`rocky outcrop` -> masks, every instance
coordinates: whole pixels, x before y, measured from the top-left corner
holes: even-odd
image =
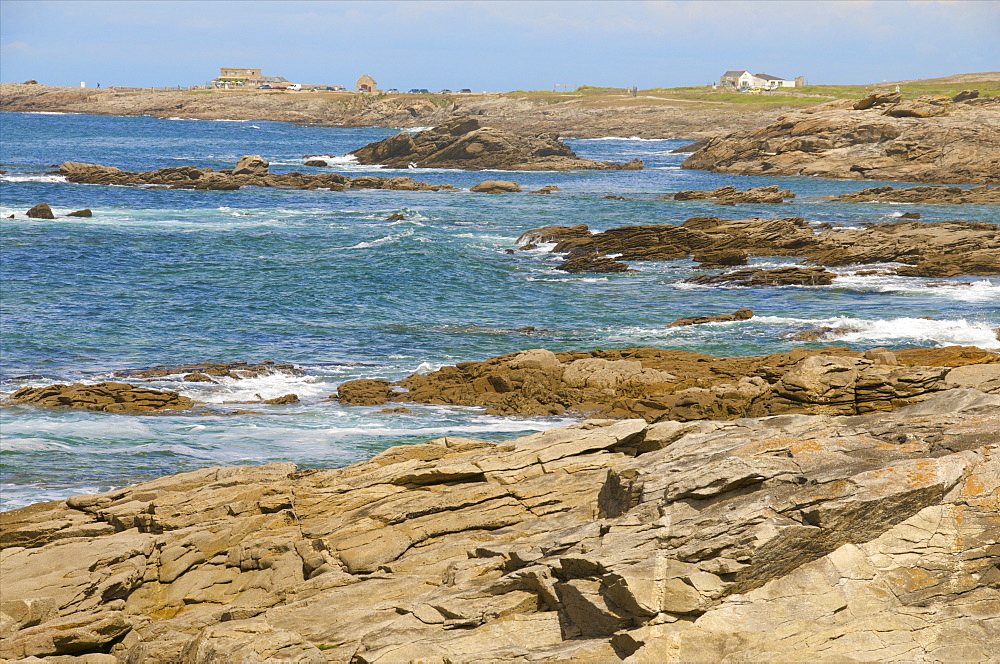
[[[637,159],[624,164],[580,158],[554,134],[543,134],[533,137],[516,134],[503,130],[481,126],[476,118],[467,117],[450,120],[434,128],[412,134],[406,131],[350,152],[361,164],[375,164],[404,169],[412,164],[424,168],[455,168],[469,170],[495,169],[512,170],[553,170],[557,171],[590,169],[611,170],[637,170],[643,168],[643,162]]]
[[[857,102],[840,100],[783,115],[774,123],[761,129],[737,132],[712,138],[683,162],[682,167],[726,173],[774,176],[803,175],[827,177],[945,183],[999,183],[1000,176],[1000,98],[968,99],[956,102],[946,97],[928,97],[917,100],[899,101],[899,95],[878,93]]]
[[[70,408],[117,413],[132,412],[156,412],[168,410],[184,410],[192,407],[192,400],[175,392],[150,389],[126,383],[104,382],[92,385],[76,384],[66,385],[60,384],[37,388],[27,387],[19,389],[9,397],[12,402],[52,408]]]
[[[29,218],[44,219],[49,219],[47,220],[55,219],[55,216],[50,207],[47,203],[39,203],[28,210],[26,214]]]
[[[834,200],[856,202],[898,202],[928,204],[1000,204],[1000,187],[991,187],[984,185],[968,188],[938,185],[901,188],[886,186],[876,187],[837,196]]]
[[[259,364],[253,364],[245,362],[215,363],[203,363],[166,365],[117,371],[114,375],[121,378],[154,380],[170,376],[181,376],[188,381],[200,381],[213,380],[218,378],[245,379],[278,374],[299,376],[305,373],[293,364],[279,364],[272,361],[266,361]]]
[[[66,216],[71,217],[75,217],[88,218],[93,216],[92,210],[88,209],[84,209],[68,213]]]
[[[513,193],[522,191],[520,186],[517,182],[506,180],[486,180],[471,187],[470,191],[482,193]]]
[[[788,199],[793,198],[797,195],[789,190],[782,190],[776,185],[752,188],[742,191],[738,190],[733,186],[729,185],[706,191],[683,191],[670,195],[657,197],[662,200],[702,200],[711,199],[716,201],[715,205],[732,205],[740,203],[781,203]]]
[[[989,661],[1000,635],[995,547],[1000,489],[1000,398],[969,389],[955,389],[903,410],[844,418],[828,414],[681,423],[595,420],[499,443],[452,437],[392,448],[360,464],[333,470],[298,470],[290,463],[199,470],[101,494],[79,496],[0,514],[0,570],[3,580],[0,658],[110,655],[129,663],[289,661],[303,662],[508,661],[652,662],[733,661]],[[547,364],[537,352],[522,362]]]
[[[557,242],[551,251],[565,254],[568,261],[579,257],[593,259],[614,254],[618,261],[675,260],[691,257],[708,265],[745,263],[746,256],[795,256],[826,267],[893,262],[905,264],[898,273],[924,276],[991,275],[1000,274],[1000,226],[994,223],[954,221],[928,223],[912,221],[871,224],[862,229],[828,228],[818,232],[801,217],[727,220],[716,217],[693,217],[679,225],[651,225],[618,227],[593,235],[585,225],[570,227],[547,227],[526,232],[518,239],[518,243]]]
[[[556,269],[571,273],[583,273],[587,272],[598,273],[617,273],[630,271],[628,265],[612,258],[600,256],[593,254],[579,254],[574,256],[557,266]]]
[[[670,327],[694,325],[717,322],[727,322],[747,320],[753,317],[753,310],[746,308],[735,311],[731,314],[726,314],[711,316],[701,316],[685,317],[679,318],[668,324],[666,327]]]
[[[361,176],[353,179],[336,173],[315,173],[305,174],[298,172],[275,174],[270,173],[268,163],[258,156],[242,156],[235,169],[218,170],[185,166],[163,168],[156,171],[138,172],[124,171],[115,167],[75,162],[64,162],[58,170],[69,182],[91,184],[144,186],[204,190],[236,190],[244,186],[310,190],[323,189],[333,191],[342,191],[349,188],[387,189],[392,190],[426,190],[435,191],[453,188],[448,185],[433,185],[402,176],[391,177]]]
[[[339,388],[341,394],[364,394],[366,399],[354,401],[367,405],[410,402],[485,407],[488,414],[528,416],[579,414],[607,417],[639,417],[650,421],[716,419],[776,414],[829,412],[856,414],[889,409],[920,401],[959,384],[949,379],[949,368],[971,365],[1000,366],[1000,355],[975,348],[952,347],[945,349],[907,349],[864,354],[843,348],[803,349],[766,356],[723,358],[677,350],[649,348],[553,353],[542,348],[496,357],[480,362],[466,362],[426,374],[414,374],[394,384],[384,381],[348,381]],[[988,392],[995,389],[987,367],[977,388]],[[744,311],[733,314],[731,320],[746,320]]]
[[[730,286],[751,287],[768,287],[798,285],[814,286],[831,284],[837,275],[821,267],[806,268],[798,267],[789,267],[768,270],[760,269],[751,269],[719,274],[703,274],[686,279],[685,282],[703,285],[711,285],[722,284]]]

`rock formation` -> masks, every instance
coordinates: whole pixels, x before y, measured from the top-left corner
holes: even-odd
[[[510,193],[519,192],[522,190],[520,186],[517,182],[506,180],[486,180],[471,187],[469,191],[484,193]]]
[[[245,379],[276,374],[282,374],[296,376],[305,374],[302,370],[291,364],[279,364],[272,361],[266,361],[259,364],[252,364],[245,362],[215,363],[206,363],[167,365],[117,371],[114,376],[132,379],[139,378],[153,380],[169,376],[184,376],[184,380],[192,380],[191,376],[203,376],[208,380],[215,378]]]
[[[434,128],[415,133],[403,132],[351,152],[360,163],[405,168],[412,164],[424,168],[455,168],[469,170],[495,169],[512,170],[553,170],[557,171],[590,169],[611,170],[637,170],[643,168],[643,162],[637,159],[624,164],[579,158],[557,135],[544,134],[533,137],[519,135],[503,130],[481,126],[476,118],[455,118]]]
[[[672,327],[694,325],[716,322],[727,322],[747,320],[753,317],[753,310],[746,308],[735,311],[731,314],[726,314],[711,316],[702,316],[684,317],[676,319],[665,327]]]
[[[50,207],[47,203],[39,203],[28,210],[26,214],[29,218],[44,219],[49,219],[47,220],[55,219],[55,216]]]
[[[50,661],[147,664],[186,662],[547,662],[990,661],[1000,634],[996,538],[1000,505],[1000,397],[956,388],[896,412],[844,417],[822,414],[687,423],[596,420],[499,443],[452,437],[389,449],[366,462],[334,470],[298,470],[290,463],[199,470],[100,494],[78,496],[0,514],[1,578],[0,658],[79,656]]]
[[[247,186],[310,190],[325,189],[332,191],[342,191],[349,188],[360,188],[402,190],[436,190],[451,189],[451,185],[433,185],[402,176],[389,177],[367,176],[352,178],[336,173],[309,173],[292,172],[281,174],[270,174],[268,163],[258,156],[249,155],[241,158],[235,169],[218,170],[185,166],[163,168],[156,171],[138,172],[124,171],[115,167],[75,162],[63,162],[58,171],[71,183],[165,187],[178,189],[215,190],[234,190]]]
[[[771,176],[806,175],[827,177],[945,183],[1000,183],[1000,98],[973,98],[956,102],[946,97],[929,97],[911,101],[900,101],[898,95],[871,95],[860,102],[839,100],[783,115],[775,123],[760,129],[736,132],[710,139],[683,162],[682,167],[728,173]]]
[[[906,275],[940,277],[963,275],[1000,275],[1000,226],[994,223],[954,221],[929,223],[912,221],[871,224],[862,229],[829,228],[817,233],[804,219],[798,217],[727,220],[716,217],[693,217],[679,225],[650,225],[621,227],[594,234],[584,225],[569,227],[552,226],[528,231],[517,240],[520,245],[532,245],[542,242],[556,242],[553,252],[566,254],[567,260],[582,258],[592,259],[615,254],[618,261],[674,260],[692,257],[708,264],[740,264],[748,256],[795,256],[826,267],[893,262],[905,264],[896,272]]]
[[[192,400],[175,392],[150,389],[126,383],[109,382],[90,385],[78,384],[66,385],[60,384],[37,388],[27,387],[19,389],[10,396],[10,400],[15,403],[21,403],[53,408],[70,408],[108,412],[155,412],[167,410],[184,410],[190,408],[193,404]]]
[[[834,200],[856,202],[897,202],[929,204],[1000,204],[1000,187],[990,187],[986,185],[968,188],[940,185],[930,185],[904,188],[885,186],[870,188],[856,192],[837,196]]]
[[[737,190],[735,186],[729,185],[706,191],[683,191],[658,197],[661,200],[697,200],[714,199],[717,205],[733,205],[739,203],[782,203],[786,199],[793,198],[797,195],[789,190],[782,190],[776,185],[752,188],[743,191]]]
[[[695,276],[685,280],[685,282],[704,285],[717,284],[723,284],[731,286],[754,287],[767,287],[797,285],[815,286],[820,285],[831,285],[836,275],[821,267],[804,268],[800,267],[789,267],[768,270],[760,269],[749,269],[719,274],[704,274]]]
[[[413,374],[394,385],[388,381],[350,381],[340,386],[339,392],[350,396],[343,403],[371,405],[411,402],[485,407],[488,414],[526,416],[577,414],[605,417],[643,418],[649,421],[716,419],[796,413],[858,414],[891,409],[920,401],[952,387],[974,387],[985,392],[1000,392],[1000,354],[975,348],[909,349],[863,353],[837,347],[821,349],[801,349],[765,356],[724,358],[678,350],[650,348],[561,352],[536,349],[443,368],[425,375]]]

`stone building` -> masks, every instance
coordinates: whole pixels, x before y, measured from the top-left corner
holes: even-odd
[[[783,87],[799,87],[805,85],[805,79],[801,76],[791,79],[784,79],[764,73],[753,74],[747,70],[731,70],[724,73],[720,78],[720,86],[724,88],[745,89],[772,90]]]
[[[373,92],[377,91],[377,82],[370,75],[364,74],[356,81],[355,86],[356,91]]]

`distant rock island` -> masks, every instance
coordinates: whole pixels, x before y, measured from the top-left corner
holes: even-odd
[[[595,169],[604,170],[640,170],[644,164],[638,158],[624,164],[579,158],[572,149],[553,134],[527,136],[500,129],[483,127],[476,118],[456,118],[434,128],[416,133],[402,132],[351,152],[361,164],[381,165],[402,168],[413,166],[424,168],[453,168],[469,170],[495,169],[510,170],[550,170],[557,171]]]

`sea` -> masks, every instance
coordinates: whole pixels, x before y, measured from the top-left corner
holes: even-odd
[[[204,403],[197,411],[140,416],[3,404],[0,408],[0,510],[79,494],[105,491],[161,476],[210,466],[291,461],[305,468],[343,466],[392,447],[450,435],[499,440],[570,423],[570,418],[493,417],[476,408],[416,404],[409,413],[384,413],[382,407],[344,406],[328,399],[343,381],[361,378],[395,379],[457,363],[538,347],[559,351],[653,346],[732,356],[836,345],[854,348],[967,345],[1000,350],[1000,277],[929,279],[858,274],[875,266],[840,267],[833,286],[762,288],[694,287],[683,280],[700,272],[690,260],[632,263],[634,271],[617,274],[569,274],[556,269],[562,259],[544,247],[517,251],[515,241],[525,231],[543,226],[587,224],[594,232],[635,224],[676,225],[695,215],[731,218],[801,216],[812,223],[848,227],[894,222],[906,211],[919,211],[923,222],[958,219],[1000,222],[1000,207],[838,203],[826,197],[886,183],[800,177],[748,177],[680,169],[687,141],[614,137],[564,140],[582,157],[611,161],[645,160],[642,171],[507,172],[409,168],[395,170],[357,164],[347,153],[401,129],[303,126],[278,122],[8,112],[0,114],[0,327],[0,399],[25,386],[113,380],[115,371],[178,363],[247,361],[296,364],[304,373],[194,384],[173,376],[149,383]],[[183,165],[229,169],[243,154],[261,154],[275,172],[323,172],[304,165],[306,155],[327,155],[334,171],[350,176],[374,173],[454,186],[456,191],[306,191],[247,188],[235,191],[199,191],[70,184],[54,170],[63,161],[92,162],[136,171]],[[740,189],[773,184],[793,190],[798,197],[784,204],[716,206],[710,201],[655,200],[660,194],[733,185]],[[756,314],[748,321],[667,328],[677,317],[729,313],[749,306]],[[525,193],[488,195],[468,190],[486,178],[519,181]],[[54,220],[28,219],[24,212],[44,201],[60,216]],[[261,405],[258,401],[293,393],[301,400],[293,405]],[[796,332],[828,328],[817,342],[794,341]],[[795,258],[761,258],[750,264],[771,267],[795,264]],[[560,188],[549,196],[526,193],[547,184]],[[62,216],[84,207],[94,211],[89,219]]]

